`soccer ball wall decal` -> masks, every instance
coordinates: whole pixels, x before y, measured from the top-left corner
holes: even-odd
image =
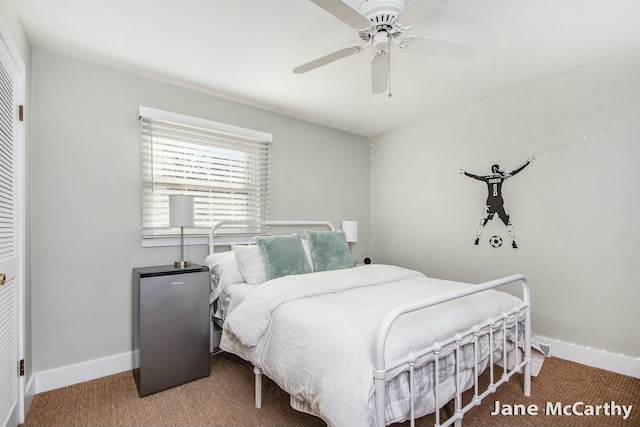
[[[499,236],[495,236],[494,234],[489,240],[491,246],[495,248],[498,248],[502,246],[502,242],[503,242],[502,238]]]

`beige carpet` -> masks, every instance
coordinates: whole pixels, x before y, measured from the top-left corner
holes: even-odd
[[[253,374],[251,365],[235,356],[223,353],[211,357],[211,376],[143,398],[139,398],[131,371],[39,394],[35,397],[24,426],[248,426],[326,426],[324,422],[318,418],[297,412],[289,406],[289,397],[275,384],[265,378],[263,389],[263,407],[257,410],[253,403]],[[526,399],[522,393],[522,378],[518,375],[465,416],[463,423],[464,427],[483,426],[640,426],[640,380],[550,357],[545,362],[539,377],[533,379],[532,396]],[[547,402],[571,405],[577,402],[594,405],[602,405],[614,401],[618,405],[633,405],[630,417],[624,421],[621,416],[544,415]],[[539,414],[535,416],[490,415],[494,408],[496,399],[505,404],[539,405]],[[433,415],[419,419],[418,426],[434,425]]]

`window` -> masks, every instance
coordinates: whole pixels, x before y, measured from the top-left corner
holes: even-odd
[[[178,229],[169,227],[169,196],[175,194],[194,195],[195,228],[185,228],[185,236],[208,236],[211,227],[216,221],[224,220],[266,221],[268,217],[269,187],[269,146],[272,138],[270,134],[140,106],[142,157],[142,212],[143,240],[180,235]],[[263,230],[247,227],[224,230],[226,234],[257,234]]]

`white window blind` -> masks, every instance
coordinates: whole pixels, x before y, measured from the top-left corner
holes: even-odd
[[[185,228],[185,235],[205,236],[216,221],[227,220],[262,221],[268,220],[269,186],[269,146],[272,138],[270,134],[140,106],[142,154],[142,217],[144,238],[166,237],[179,235],[179,229],[169,228],[169,195],[182,194],[194,196],[195,228]],[[240,227],[224,229],[224,234],[256,234],[264,231],[258,228]]]

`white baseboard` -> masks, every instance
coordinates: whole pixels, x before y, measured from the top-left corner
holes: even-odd
[[[35,393],[39,393],[107,376],[134,369],[133,368],[133,352],[129,352],[103,358],[41,372],[35,374]]]
[[[551,346],[551,356],[602,369],[618,373],[636,378],[640,378],[640,359],[618,354],[609,353],[603,350],[599,350],[588,347],[572,344],[549,338],[536,336],[536,340]]]
[[[46,371],[35,374],[27,386],[26,395],[32,399],[35,394],[130,370],[134,368],[133,351],[112,356]],[[598,368],[607,370],[640,379],[640,359],[630,357],[563,342],[558,340],[539,336],[535,339],[551,346],[551,356]]]

